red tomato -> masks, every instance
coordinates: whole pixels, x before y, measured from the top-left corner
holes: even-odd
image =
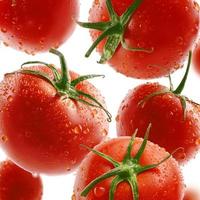
[[[167,93],[158,95],[151,98],[147,100],[144,104],[138,103],[142,101],[151,94],[165,90],[169,90],[169,89],[157,83],[147,83],[139,86],[129,92],[122,102],[118,111],[117,122],[117,134],[120,136],[128,136],[132,135],[134,130],[137,128],[139,129],[138,136],[143,137],[143,132],[146,128],[149,123],[152,122],[152,128],[149,139],[151,141],[166,149],[169,153],[180,147],[184,149],[178,153],[174,155],[179,162],[183,162],[193,157],[196,152],[200,147],[200,106],[186,99],[186,115],[184,120],[183,108],[179,97],[172,93]]]
[[[184,186],[180,169],[177,163],[174,158],[170,158],[158,166],[152,169],[140,173],[136,175],[139,194],[139,200],[182,200],[184,192]],[[74,196],[73,196],[75,200],[106,200],[111,199],[109,196],[109,192],[112,187],[111,182],[119,175],[114,175],[97,183],[90,191],[86,197],[81,196],[81,192],[83,191],[86,186],[98,177],[110,171],[111,170],[116,169],[113,164],[101,157],[91,152],[86,157],[81,164],[78,171],[76,178],[74,189]],[[110,140],[105,142],[98,145],[95,149],[104,154],[109,156],[116,161],[122,163],[126,154],[129,142],[130,142],[130,137],[121,137],[119,138]],[[139,167],[154,164],[159,162],[167,156],[167,152],[163,149],[156,145],[150,142],[147,142],[147,145],[139,161]],[[114,193],[114,200],[132,200],[137,198],[133,198],[133,194],[130,186],[127,181],[123,181],[118,184]],[[131,161],[129,158],[130,166],[127,162],[127,164],[123,166],[127,169],[133,169],[132,173],[125,172],[118,177],[126,180],[130,180],[135,177],[134,170],[135,165],[131,165]],[[131,155],[133,158],[138,151],[143,141],[141,138],[136,138],[132,146]]]
[[[0,37],[4,42],[5,44],[15,48],[26,52],[32,54],[43,51],[47,51],[51,48],[60,46],[71,34],[74,29],[75,25],[74,19],[77,18],[78,13],[79,9],[78,0],[61,0],[57,1],[53,0],[2,0],[0,3]]]
[[[193,64],[197,73],[200,74],[200,44],[199,42],[196,46],[196,47],[193,52]]]
[[[182,200],[199,200],[200,199],[200,195],[199,192],[195,191],[196,190],[189,188],[191,189],[187,189],[185,193],[184,199]]]
[[[153,0],[144,0],[141,2],[140,0],[116,0],[111,0],[114,10],[119,17],[134,3],[142,2],[132,16],[129,23],[125,26],[125,30],[121,32],[122,27],[118,19],[113,19],[112,24],[108,27],[114,27],[117,22],[119,26],[115,27],[110,34],[116,33],[115,39],[110,40],[110,44],[106,48],[107,50],[106,55],[112,57],[109,61],[110,65],[119,72],[125,74],[126,76],[138,78],[154,78],[164,76],[180,68],[188,52],[191,48],[197,36],[199,25],[199,8],[197,3],[192,0]],[[108,22],[110,19],[106,5],[106,0],[95,0],[90,11],[89,22]],[[151,52],[131,51],[124,48],[120,43],[118,47],[115,52],[114,45],[118,36],[119,44],[121,40],[118,35],[122,36],[124,32],[125,43],[130,47],[137,48],[143,48]],[[91,30],[92,39],[95,40],[103,31]],[[105,38],[98,46],[98,51],[102,53],[105,42]],[[101,30],[107,30],[107,23],[104,28],[101,24],[97,29],[101,26]],[[104,57],[100,62],[107,61]],[[113,49],[115,53],[114,52],[113,58],[111,54]],[[89,27],[87,23],[84,27]],[[85,24],[79,24],[83,26]]]
[[[27,172],[20,168],[10,161],[5,161],[1,163],[0,164],[0,199],[3,200],[41,200],[42,198],[42,190],[43,190],[42,186],[42,182],[40,178],[40,177],[33,176],[31,173]]]
[[[76,96],[78,91],[84,92],[92,96],[104,105],[104,100],[100,93],[93,85],[86,81],[79,83],[75,88],[71,87],[68,92],[73,91],[74,98],[66,95],[62,96],[63,89],[59,91],[46,80],[38,75],[15,73],[10,75],[6,75],[0,86],[0,121],[1,125],[0,130],[1,145],[3,149],[11,159],[15,161],[18,165],[29,171],[36,173],[56,174],[60,173],[64,173],[75,168],[86,154],[88,151],[80,147],[80,143],[93,147],[101,141],[107,135],[108,127],[107,117],[102,109],[90,106],[76,99],[81,95]],[[52,78],[52,72],[49,68],[41,66],[29,67],[34,71],[43,72]],[[70,72],[71,80],[78,78],[77,74]],[[81,100],[87,100],[82,94]]]

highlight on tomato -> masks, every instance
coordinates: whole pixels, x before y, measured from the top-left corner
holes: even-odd
[[[193,0],[152,0],[94,0],[93,4],[90,10],[88,23],[78,22],[80,26],[90,29],[91,36],[94,42],[85,55],[88,58],[96,47],[101,56],[99,63],[103,63],[107,62],[117,71],[129,77],[140,78],[144,79],[155,78],[167,75],[181,67],[187,56],[188,51],[191,49],[198,35],[199,23],[199,5]]]
[[[182,150],[173,155],[181,164],[185,163],[195,156],[200,148],[200,105],[194,102],[181,94],[184,88],[189,71],[191,60],[191,52],[190,52],[188,64],[184,77],[178,87],[175,90],[170,79],[170,88],[164,86],[157,83],[148,83],[140,85],[130,91],[123,100],[119,108],[117,118],[116,116],[117,124],[117,132],[118,136],[131,136],[134,130],[137,128],[139,129],[138,136],[143,138],[145,128],[150,121],[153,125],[149,139],[151,141],[166,149],[170,153],[181,146]]]
[[[57,1],[53,0],[0,0],[0,37],[6,46],[12,47],[18,50],[24,51],[29,54],[35,54],[35,53],[47,51],[51,48],[57,48],[67,40],[70,36],[74,30],[75,26],[75,19],[77,19],[79,12],[79,0],[61,0]]]
[[[11,159],[20,166],[29,171],[34,173],[57,174],[67,173],[77,167],[88,151],[80,147],[80,144],[84,144],[92,148],[104,139],[108,132],[108,128],[111,117],[110,113],[106,110],[105,101],[99,90],[86,80],[96,77],[100,77],[103,75],[90,75],[80,76],[74,72],[68,70],[66,62],[62,53],[52,48],[50,52],[58,56],[61,64],[61,70],[57,69],[54,65],[39,61],[23,63],[22,69],[5,75],[4,79],[0,84],[0,139],[0,144],[2,148]],[[23,67],[29,63],[30,67]]]
[[[22,169],[9,160],[7,160],[0,163],[0,199],[3,200],[41,200],[42,198],[43,189],[42,182],[41,178],[30,173]]]
[[[155,144],[147,140],[151,126],[150,124],[146,132],[144,139],[136,137],[137,129],[132,138],[128,137],[120,137],[115,139],[111,139],[101,143],[93,149],[89,148],[91,151],[85,158],[81,164],[77,173],[75,182],[73,198],[77,200],[115,200],[113,199],[122,200],[170,200],[182,200],[184,193],[184,186],[181,171],[176,160],[162,148]]]

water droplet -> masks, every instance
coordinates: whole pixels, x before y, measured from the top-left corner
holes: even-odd
[[[102,133],[103,136],[105,136],[109,133],[108,132],[105,128]]]
[[[94,190],[94,195],[98,198],[103,196],[105,192],[105,188],[101,187],[95,187]]]
[[[75,194],[72,195],[72,200],[76,200]]]
[[[7,29],[5,28],[1,28],[1,32],[4,33],[8,32],[7,31]]]
[[[8,140],[7,136],[3,135],[1,137],[1,141],[3,142],[7,142]]]
[[[115,119],[117,123],[119,120],[119,115],[117,115]]]
[[[75,134],[79,134],[80,132],[79,127],[77,126],[72,129],[72,130]]]
[[[200,138],[198,138],[195,143],[196,145],[200,145]]]
[[[97,114],[99,112],[95,109],[93,110],[92,111],[92,115],[94,118]]]
[[[39,174],[38,176],[38,173],[34,172],[33,174],[32,172],[32,176],[35,178],[38,178]]]
[[[195,1],[194,2],[194,7],[199,13],[200,8],[198,3]]]
[[[100,1],[99,3],[99,0],[95,0],[95,4],[98,5],[99,5]]]
[[[7,100],[10,102],[14,101],[13,100],[13,97],[12,96],[8,96]]]

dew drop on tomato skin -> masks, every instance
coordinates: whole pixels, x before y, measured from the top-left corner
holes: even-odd
[[[103,187],[95,187],[93,190],[94,194],[96,198],[99,198],[103,196],[105,192],[105,188]]]

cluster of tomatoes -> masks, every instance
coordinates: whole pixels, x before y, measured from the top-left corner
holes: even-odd
[[[29,54],[33,54],[48,51],[60,59],[60,69],[47,62],[37,61],[25,62],[20,69],[14,72],[6,74],[0,85],[0,145],[10,160],[0,163],[0,200],[40,200],[42,196],[42,181],[38,174],[52,175],[69,173],[78,168],[72,200],[195,200],[200,199],[193,191],[185,192],[185,187],[180,166],[193,158],[200,149],[200,105],[194,102],[181,94],[186,82],[192,60],[192,51],[197,40],[199,28],[199,8],[197,3],[193,0],[95,0],[89,14],[89,22],[78,22],[79,4],[78,0],[0,0],[0,39],[4,44]],[[80,75],[68,69],[64,55],[56,49],[69,38],[73,31],[76,24],[89,29],[94,42],[84,56],[89,57],[95,48],[101,55],[99,63],[108,63],[117,71],[132,78],[149,79],[169,76],[170,88],[163,86],[158,83],[148,83],[140,85],[129,92],[120,105],[116,119],[117,134],[118,138],[105,140],[108,134],[109,124],[112,119],[101,92],[87,80],[103,75]],[[188,61],[185,74],[177,88],[173,87],[170,74],[176,70],[182,67],[188,56]],[[194,65],[200,68],[200,47],[198,45],[194,51]]]

